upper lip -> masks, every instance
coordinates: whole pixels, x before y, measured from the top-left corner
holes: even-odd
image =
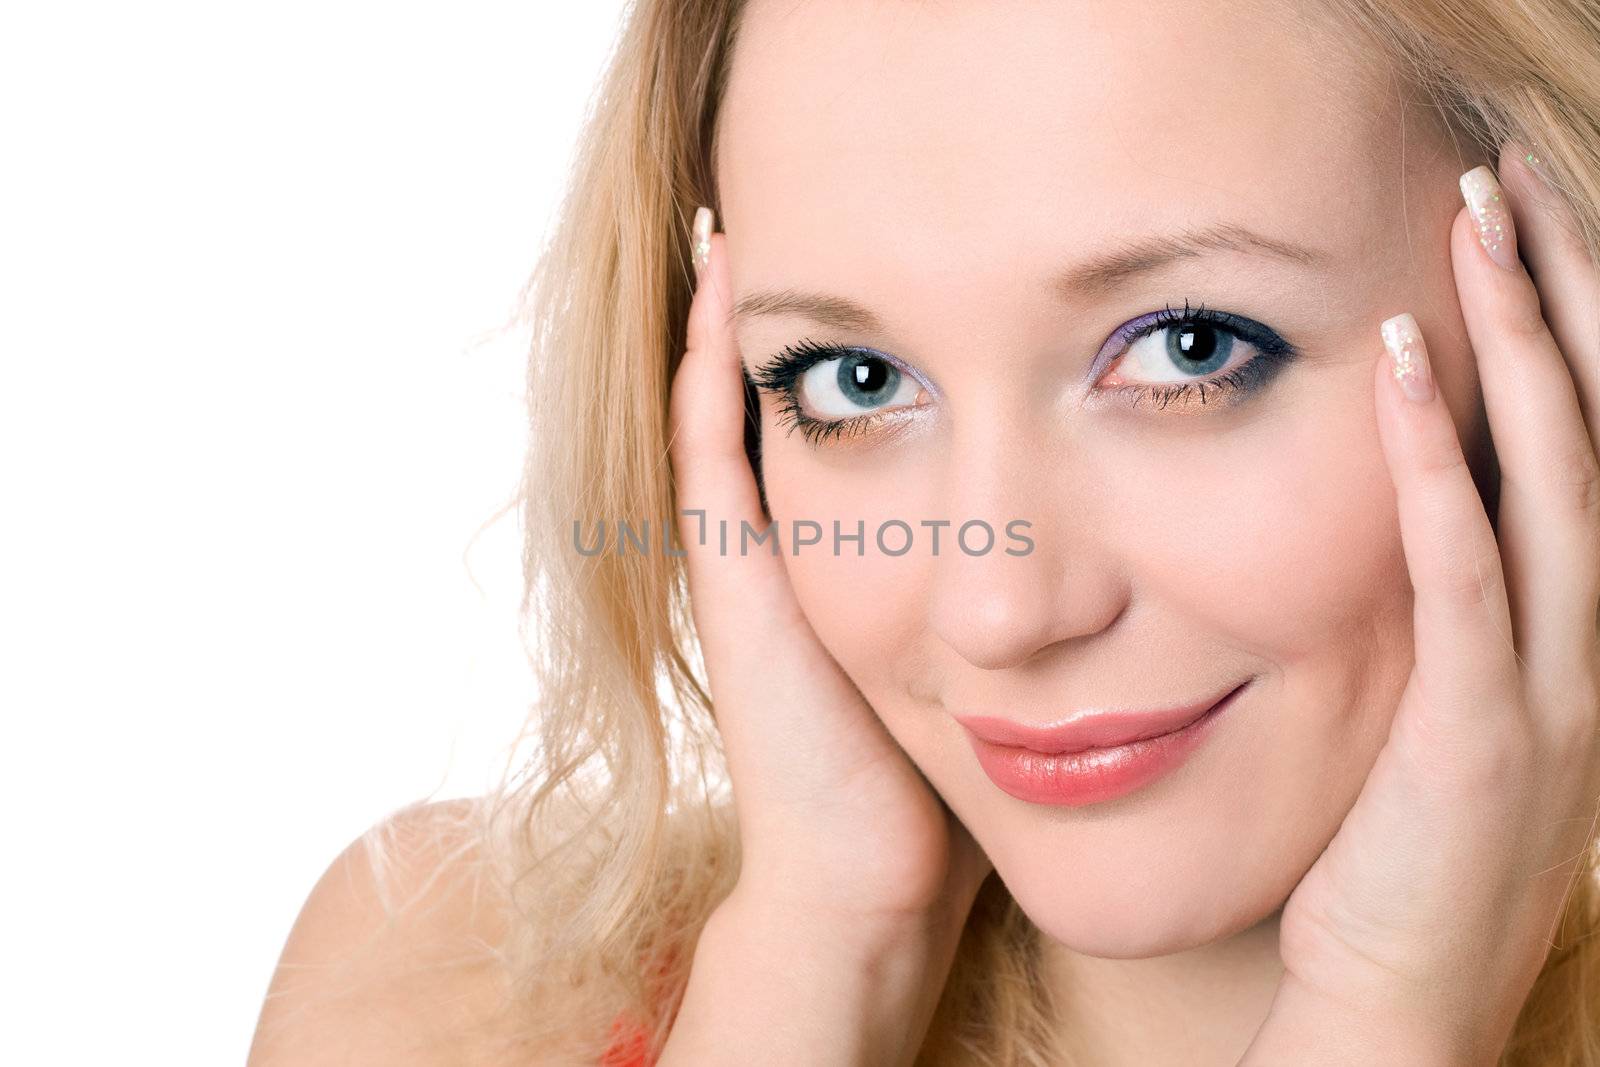
[[[1067,754],[1094,748],[1110,748],[1175,732],[1195,722],[1245,683],[1235,683],[1219,693],[1177,706],[1143,709],[1085,709],[1052,724],[1028,725],[997,717],[973,714],[952,716],[981,740],[1009,747],[1024,748],[1044,754]]]

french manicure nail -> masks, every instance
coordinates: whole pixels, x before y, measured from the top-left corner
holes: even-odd
[[[1392,374],[1404,393],[1411,401],[1422,402],[1430,400],[1434,394],[1433,379],[1421,333],[1412,314],[1402,313],[1382,322],[1381,334],[1390,358]]]
[[[1514,225],[1501,186],[1493,172],[1488,166],[1480,165],[1463,174],[1459,180],[1462,195],[1469,210],[1478,239],[1492,260],[1507,270],[1516,271],[1519,266]]]
[[[697,279],[708,267],[714,221],[713,211],[708,207],[699,205],[693,220],[691,254]]]

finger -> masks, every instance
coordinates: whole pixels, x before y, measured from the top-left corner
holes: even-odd
[[[744,477],[749,465],[743,450],[744,405],[737,350],[728,325],[727,277],[722,235],[706,231],[713,224],[710,209],[701,207],[696,215],[697,245],[703,244],[706,260],[697,266],[697,285],[688,316],[685,352],[674,377],[670,396],[669,443],[681,509],[708,506],[707,522],[714,527],[717,519],[753,517],[753,478]],[[705,540],[697,534],[686,542]]]
[[[1544,316],[1575,380],[1579,401],[1594,449],[1600,454],[1600,272],[1582,235],[1581,227],[1569,206],[1526,161],[1527,152],[1513,141],[1501,150],[1500,178],[1506,188],[1521,257],[1540,294]]]
[[[1458,216],[1452,235],[1452,260],[1461,307],[1474,355],[1501,475],[1497,529],[1508,583],[1515,645],[1529,667],[1553,669],[1563,665],[1580,634],[1593,632],[1600,595],[1600,468],[1578,400],[1573,377],[1542,313],[1539,293],[1517,254],[1517,230],[1506,205],[1509,199],[1487,166],[1464,174],[1461,187],[1469,208]]]
[[[669,452],[677,494],[678,523],[691,589],[691,600],[702,641],[708,645],[747,639],[749,623],[789,619],[798,613],[778,550],[776,525],[763,541],[756,538],[768,529],[744,443],[745,403],[740,356],[730,323],[731,289],[724,235],[710,233],[709,209],[703,209],[696,242],[708,251],[688,316],[685,352],[672,382],[669,415]]]
[[[1504,575],[1494,533],[1466,463],[1449,409],[1436,389],[1423,338],[1412,315],[1402,314],[1383,322],[1381,333],[1388,358],[1377,361],[1376,411],[1382,447],[1395,488],[1402,545],[1415,596],[1413,611],[1417,675],[1435,708],[1464,710],[1516,676]]]

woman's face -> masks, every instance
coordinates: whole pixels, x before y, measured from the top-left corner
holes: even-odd
[[[857,421],[815,441],[792,429],[777,397],[762,395],[765,488],[776,521],[821,523],[823,542],[784,555],[798,598],[817,633],[896,739],[982,846],[1027,914],[1056,941],[1097,956],[1166,954],[1238,932],[1274,911],[1335,832],[1373,763],[1411,663],[1410,589],[1373,413],[1372,381],[1382,319],[1409,309],[1425,328],[1441,384],[1470,448],[1486,443],[1447,253],[1459,173],[1470,165],[1361,44],[1283,4],[911,3],[900,0],[753,1],[741,32],[721,116],[716,168],[747,370],[804,341],[866,348],[894,362],[827,363],[799,378],[796,403],[807,418]],[[1144,786],[1098,802],[1063,805],[1020,800],[990,781],[956,715],[979,714],[1039,725],[1091,708],[1166,708],[1248,682],[1182,764]],[[955,544],[956,528],[975,518],[997,531],[994,549],[970,555]],[[886,555],[873,534],[892,519],[912,528],[911,551]],[[1237,318],[1179,326],[1186,305]],[[813,312],[756,293],[828,297]],[[832,523],[867,537],[833,551]],[[1025,520],[1032,551],[1006,536],[1011,520]],[[949,519],[936,555],[924,520]]]

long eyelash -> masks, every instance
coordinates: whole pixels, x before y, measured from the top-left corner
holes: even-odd
[[[862,423],[869,423],[877,420],[877,416],[869,415],[848,417],[835,420],[818,420],[804,414],[792,393],[781,393],[777,398],[776,422],[779,426],[799,431],[809,442],[815,445],[830,439],[843,439],[854,436],[868,428]]]
[[[1191,396],[1197,396],[1201,405],[1207,404],[1208,389],[1211,396],[1248,392],[1261,384],[1297,354],[1297,350],[1273,331],[1250,320],[1224,312],[1213,311],[1202,305],[1192,309],[1186,299],[1181,311],[1169,305],[1122,339],[1125,346],[1162,329],[1185,323],[1204,323],[1216,326],[1254,346],[1260,354],[1240,367],[1223,375],[1192,382],[1160,384],[1133,384],[1117,387],[1116,393],[1131,397],[1131,405],[1136,408],[1141,400],[1147,400],[1161,410],[1175,403],[1188,404]]]
[[[796,380],[807,370],[818,363],[852,354],[850,350],[838,345],[817,342],[807,338],[795,344],[789,345],[756,369],[751,376],[753,382],[757,387],[768,391],[779,392],[792,388]]]
[[[1204,323],[1215,326],[1254,346],[1260,354],[1242,366],[1223,375],[1200,381],[1157,385],[1133,384],[1116,387],[1115,392],[1129,397],[1134,408],[1143,400],[1160,410],[1176,404],[1188,405],[1195,396],[1203,407],[1210,397],[1246,393],[1257,387],[1298,354],[1297,349],[1267,327],[1231,313],[1211,310],[1203,304],[1192,308],[1186,299],[1181,309],[1166,306],[1120,340],[1126,346],[1161,329],[1185,323]],[[796,383],[805,372],[819,363],[859,353],[861,349],[806,338],[781,350],[748,375],[752,385],[775,396],[777,424],[799,432],[812,445],[856,437],[886,420],[896,421],[893,413],[870,413],[833,420],[821,420],[810,417],[800,408]],[[909,370],[896,361],[873,353],[908,374]]]
[[[804,413],[799,404],[796,383],[805,372],[817,364],[857,353],[862,350],[805,339],[783,349],[756,369],[749,379],[757,388],[772,394],[777,405],[776,417],[778,424],[800,432],[813,446],[829,440],[841,440],[858,435],[885,418],[885,414],[873,413],[832,420],[817,420]]]

